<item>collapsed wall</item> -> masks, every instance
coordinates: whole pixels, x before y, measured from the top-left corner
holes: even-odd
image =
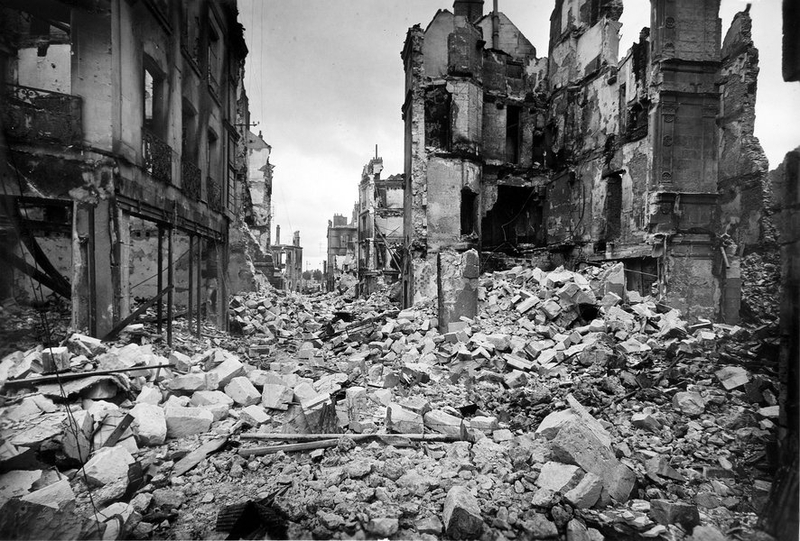
[[[681,310],[691,319],[705,317],[737,323],[741,294],[739,256],[761,239],[763,184],[768,164],[753,133],[758,54],[753,44],[747,10],[737,15],[722,44],[718,0],[652,0],[652,22],[622,59],[618,60],[621,0],[557,0],[551,18],[549,58],[537,58],[535,49],[501,12],[470,20],[456,1],[455,14],[440,10],[426,29],[410,28],[403,53],[406,70],[406,245],[410,248],[404,271],[405,303],[442,294],[440,262],[459,259],[446,253],[477,249],[483,264],[500,253],[551,265],[623,261],[626,265],[626,289],[657,296],[661,302]]]

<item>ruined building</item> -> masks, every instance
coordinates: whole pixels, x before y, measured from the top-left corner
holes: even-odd
[[[334,291],[340,284],[343,277],[348,283],[347,287],[357,282],[356,274],[358,270],[357,263],[357,251],[358,227],[355,219],[358,206],[357,205],[349,222],[347,216],[335,214],[332,220],[328,220],[327,237],[327,259],[324,268],[324,279],[327,291]]]
[[[243,79],[246,48],[235,1],[46,1],[38,2],[5,2],[1,10],[0,72],[4,78],[2,109],[3,152],[0,161],[2,212],[0,243],[4,258],[15,263],[0,270],[0,295],[34,295],[27,273],[51,292],[71,300],[72,326],[102,337],[132,313],[135,298],[164,297],[168,314],[178,305],[199,319],[203,308],[219,325],[225,326],[228,285],[229,229],[236,221],[246,175],[245,128],[249,121]]]
[[[399,278],[401,265],[400,257],[403,240],[403,175],[394,175],[382,180],[383,159],[377,156],[364,166],[359,186],[358,221],[358,278],[362,295],[369,295],[382,285],[396,282]]]
[[[409,29],[402,55],[406,74],[405,125],[405,238],[409,251],[403,267],[403,289],[406,305],[421,297],[438,298],[440,324],[475,314],[477,269],[490,267],[499,259],[521,257],[545,267],[624,261],[628,290],[657,294],[663,303],[680,309],[689,317],[720,317],[728,322],[737,322],[740,297],[739,257],[746,246],[758,240],[763,178],[768,165],[753,132],[758,54],[751,40],[749,14],[738,13],[723,42],[717,0],[651,0],[651,26],[622,58],[618,58],[621,0],[556,0],[552,14],[548,57],[542,57],[503,12],[484,13],[482,0],[455,0],[453,12],[440,9],[426,29],[416,26]]]
[[[250,252],[255,269],[263,274],[268,281],[274,282],[275,274],[274,260],[270,249],[271,239],[272,194],[274,165],[270,163],[270,158],[272,147],[264,141],[260,131],[257,136],[248,130],[247,137],[247,146],[248,176],[245,194],[246,201],[243,206],[244,220],[252,237],[253,244],[250,248]]]
[[[280,239],[280,225],[276,226],[276,233],[275,244],[270,246],[275,269],[273,279],[269,281],[275,288],[291,291],[301,291],[302,285],[302,259],[303,249],[300,244],[300,231],[294,231],[293,235],[292,244],[281,244]]]

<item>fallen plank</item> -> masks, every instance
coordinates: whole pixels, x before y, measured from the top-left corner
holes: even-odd
[[[245,434],[239,435],[240,439],[258,440],[283,440],[306,441],[317,441],[335,438],[339,439],[345,437],[354,441],[360,441],[370,439],[397,438],[401,438],[418,441],[460,441],[459,437],[442,434],[400,434],[390,433],[354,434],[341,434],[333,433],[313,434],[291,433],[282,434],[280,433],[258,433],[256,434]]]
[[[223,436],[208,441],[195,450],[191,452],[175,464],[173,468],[173,475],[178,476],[182,475],[193,468],[209,455],[217,451],[225,445],[228,440],[228,436]]]
[[[244,449],[240,449],[238,453],[242,456],[261,456],[281,452],[291,452],[309,450],[331,447],[336,447],[339,443],[339,439],[327,439],[329,440],[314,441],[294,444],[278,445],[256,448]]]
[[[15,385],[60,382],[86,378],[95,376],[137,371],[165,368],[171,368],[176,365],[171,364],[151,365],[144,365],[121,369],[91,371],[89,372],[65,372],[43,376],[13,380],[8,380],[3,384],[7,386]]]

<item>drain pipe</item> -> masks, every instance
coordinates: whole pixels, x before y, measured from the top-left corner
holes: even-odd
[[[492,48],[498,50],[499,48],[499,25],[498,4],[498,0],[493,0],[492,25]]]

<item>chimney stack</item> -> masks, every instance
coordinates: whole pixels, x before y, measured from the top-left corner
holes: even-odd
[[[293,241],[293,245],[299,247],[300,245],[300,231],[295,231],[294,234]]]
[[[276,225],[276,238],[275,243],[276,245],[280,245],[280,225]]]
[[[456,16],[465,16],[469,22],[475,22],[483,16],[483,8],[484,0],[455,0],[453,6],[454,12]]]

